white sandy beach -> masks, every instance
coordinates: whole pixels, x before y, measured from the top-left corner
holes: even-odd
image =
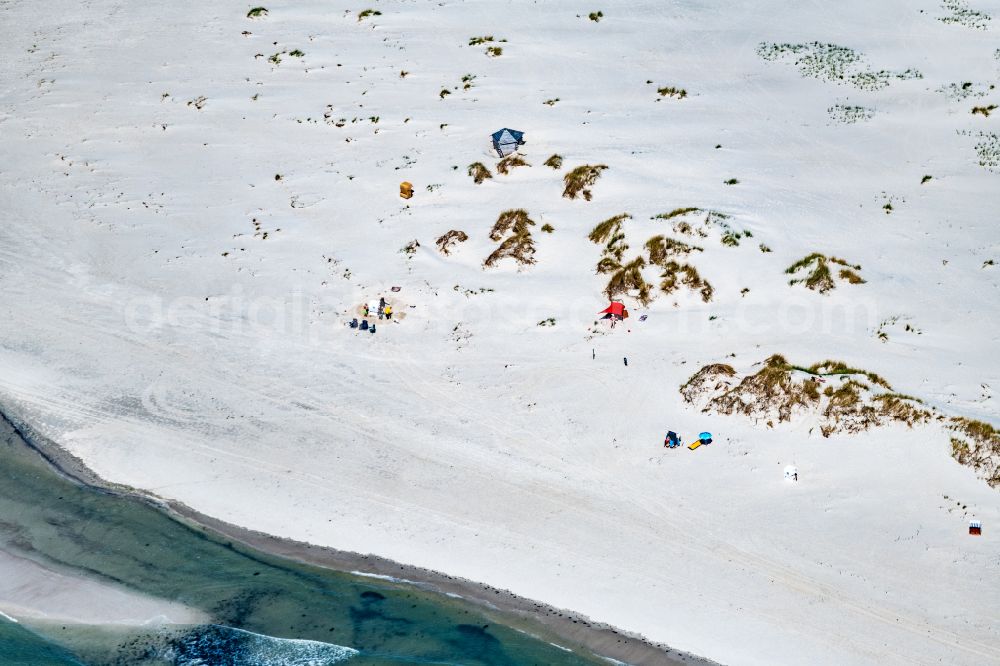
[[[358,19],[364,7],[311,1],[268,5],[266,17],[247,19],[248,6],[234,3],[37,3],[9,0],[0,11],[0,404],[110,480],[135,486],[238,525],[334,548],[373,554],[494,585],[726,664],[1000,664],[1000,494],[950,457],[950,433],[939,423],[823,438],[808,415],[771,428],[742,417],[705,414],[683,402],[677,388],[705,363],[727,362],[743,372],[776,352],[804,366],[832,357],[871,371],[942,413],[998,423],[1000,284],[1000,175],[976,151],[1000,132],[1000,111],[985,117],[969,110],[999,100],[1000,3],[975,1],[985,27],[940,21],[951,12],[936,3],[680,3],[374,2],[380,14]],[[586,238],[595,223],[625,211],[629,257],[670,224],[652,217],[682,206],[724,212],[732,228],[752,233],[730,248],[713,230],[689,259],[716,292],[708,304],[687,290],[660,296],[617,328],[592,331],[608,277],[594,274],[602,249]],[[757,55],[758,44],[814,42],[847,46],[860,56],[848,72],[919,71],[923,78],[890,76],[878,91],[802,75],[792,60],[768,61]],[[535,221],[536,265],[482,268],[498,213],[524,207]],[[788,283],[787,266],[814,251],[857,263],[866,282],[820,294]],[[476,186],[465,170],[477,160],[494,169],[487,136],[505,126],[525,131],[524,166]],[[345,326],[361,303],[391,295],[404,318],[362,335]],[[564,170],[584,164],[607,164],[590,201],[561,198]],[[714,443],[695,451],[663,449],[664,432],[713,432]],[[445,257],[433,241],[452,228],[470,236]],[[657,94],[665,85],[686,89],[684,100]],[[413,200],[397,197],[403,179],[416,185]],[[564,157],[563,171],[542,165],[554,152]],[[787,464],[799,467],[799,483],[782,480]],[[984,521],[981,538],[966,534],[972,518]]]

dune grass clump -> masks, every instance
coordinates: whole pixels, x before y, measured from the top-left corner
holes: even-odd
[[[688,244],[678,240],[661,235],[657,235],[649,239],[645,245],[651,263],[657,265],[662,265],[666,263],[670,257],[689,254],[694,251],[703,252],[702,248]]]
[[[885,393],[871,397],[877,414],[888,419],[904,423],[910,427],[929,421],[932,413],[917,406],[923,404],[919,399],[902,394],[892,393]]]
[[[490,46],[486,48],[485,52],[488,57],[498,57],[502,55],[503,51],[502,47],[496,46]]]
[[[703,367],[688,379],[679,389],[684,400],[689,403],[694,403],[707,395],[728,388],[727,380],[736,376],[736,370],[728,364],[710,364]]]
[[[894,422],[912,427],[929,421],[933,414],[917,399],[888,390],[888,383],[873,373],[853,368],[840,361],[824,361],[805,368],[791,364],[781,355],[775,354],[764,361],[760,369],[737,380],[737,373],[729,366],[717,365],[707,366],[698,371],[680,390],[685,402],[703,404],[703,411],[727,414],[739,413],[755,419],[766,419],[768,423],[790,421],[796,413],[803,413],[817,419],[821,434],[826,437],[838,432],[859,432]],[[887,391],[880,391],[867,382],[878,379],[874,383]],[[825,377],[835,377],[836,383],[825,384]]]
[[[501,237],[509,232],[515,235],[521,235],[530,232],[530,227],[535,225],[535,222],[531,220],[526,210],[522,209],[512,209],[502,212],[499,216],[490,233],[491,240],[498,241]]]
[[[664,271],[661,275],[662,280],[659,286],[662,292],[666,294],[672,293],[681,285],[685,286],[694,291],[699,292],[704,302],[709,302],[714,294],[714,288],[700,276],[697,270],[689,264],[681,264],[675,261],[669,261],[662,265]]]
[[[696,207],[680,207],[666,213],[659,214],[650,219],[658,219],[667,220],[692,213],[701,211],[703,209]]]
[[[565,186],[562,196],[571,199],[575,199],[580,195],[588,202],[593,197],[589,188],[593,186],[601,175],[608,167],[605,165],[583,165],[573,169],[563,177]]]
[[[768,358],[758,372],[745,376],[735,387],[726,381],[715,396],[711,398],[703,411],[713,411],[724,414],[740,413],[752,417],[777,417],[779,422],[790,420],[794,410],[811,406],[819,401],[819,392],[812,387],[805,388],[793,380],[791,368],[783,356],[775,354]]]
[[[659,214],[650,219],[674,220],[672,227],[675,233],[690,236],[709,237],[709,232],[714,229],[720,233],[720,241],[724,246],[735,247],[740,245],[741,239],[754,237],[750,230],[740,230],[733,227],[730,221],[732,216],[717,210],[703,209],[696,207],[681,207],[666,213]],[[694,226],[687,216],[702,212],[706,214],[699,227]]]
[[[483,36],[474,37],[470,38],[468,42],[469,46],[477,46],[486,43],[494,41],[494,37],[491,35]]]
[[[602,11],[597,11],[593,12],[588,13],[588,19],[594,22],[599,22],[604,16]]]
[[[832,360],[827,360],[816,363],[808,367],[792,366],[793,369],[802,371],[817,376],[858,375],[863,376],[873,383],[887,390],[892,390],[891,385],[883,378],[875,373],[853,367],[841,361]]]
[[[358,19],[359,22],[368,17],[373,16],[380,16],[381,12],[378,10],[368,8],[358,13]]]
[[[563,162],[563,157],[557,154],[552,154],[543,164],[555,170],[561,169]]]
[[[800,270],[812,267],[811,271],[805,279],[793,279],[788,283],[793,285],[804,281],[807,288],[824,293],[835,288],[835,284],[832,277],[824,255],[817,253],[813,253],[801,259],[785,270],[786,274],[794,274]]]
[[[700,293],[703,301],[708,302],[714,293],[712,286],[700,276],[697,270],[689,264],[676,262],[672,257],[686,255],[702,249],[660,234],[651,238],[643,245],[649,260],[640,255],[628,262],[623,258],[629,248],[623,230],[623,223],[633,218],[629,213],[621,213],[597,224],[588,235],[588,239],[595,244],[605,244],[596,268],[597,274],[611,274],[605,292],[610,300],[620,295],[634,296],[642,305],[647,305],[653,298],[652,287],[642,275],[642,271],[649,266],[656,266],[662,269],[659,290],[668,295],[683,285]]]
[[[541,232],[552,234],[555,230],[555,229],[551,224],[545,223],[541,228]]]
[[[298,58],[304,57],[305,53],[299,49],[294,49],[288,53],[289,56],[296,57],[300,57]]]
[[[468,166],[467,174],[473,178],[475,184],[481,184],[484,180],[492,178],[492,174],[486,166],[480,162],[476,162]]]
[[[453,246],[458,243],[466,242],[469,236],[464,232],[460,230],[450,230],[436,240],[436,244],[442,254],[449,255]]]
[[[490,233],[491,240],[500,241],[504,235],[509,234],[484,262],[484,267],[491,267],[504,258],[512,258],[521,266],[535,263],[533,256],[535,252],[534,243],[530,229],[535,223],[524,209],[513,209],[502,212],[499,216]]]
[[[640,304],[647,305],[652,300],[651,293],[651,286],[645,281],[641,271],[646,265],[645,259],[640,256],[628,263],[620,266],[612,275],[604,291],[609,301],[623,295],[633,296]]]
[[[597,224],[592,230],[588,236],[589,240],[595,243],[604,243],[612,236],[619,233],[623,222],[633,218],[629,213],[621,213],[605,220]]]
[[[992,111],[998,108],[996,104],[991,104],[986,106],[977,106],[973,107],[971,112],[974,116],[978,114],[985,117],[989,117]]]
[[[253,8],[249,10],[246,16],[252,19],[266,16],[269,12],[267,8],[260,6]]]
[[[752,235],[749,231],[739,232],[735,232],[729,228],[721,235],[720,242],[724,245],[730,247],[736,247],[740,245],[740,239],[744,234],[748,237],[752,237]]]
[[[686,89],[678,88],[674,86],[667,86],[656,89],[661,97],[669,97],[678,99],[678,100],[686,98],[688,94]]]
[[[497,172],[505,175],[509,174],[510,170],[517,167],[531,166],[522,157],[516,154],[512,154],[502,159],[497,163],[496,168]]]
[[[633,219],[629,213],[623,213],[607,219],[597,224],[588,235],[588,239],[597,244],[605,243],[605,247],[602,253],[603,257],[598,266],[598,273],[606,273],[619,268],[625,252],[630,247],[624,242],[625,236],[622,230],[622,225],[626,220]],[[613,260],[609,264],[608,260]]]
[[[836,285],[830,264],[842,266],[836,276],[850,284],[864,284],[865,280],[856,272],[861,270],[861,265],[853,265],[842,259],[835,257],[828,258],[822,254],[814,252],[799,260],[785,270],[787,274],[793,275],[805,270],[809,271],[807,276],[803,278],[795,278],[789,281],[790,285],[802,283],[809,289],[823,293],[834,289]]]
[[[952,457],[961,464],[970,467],[993,488],[1000,487],[1000,432],[988,423],[963,417],[953,417],[948,427],[958,434],[951,438]]]

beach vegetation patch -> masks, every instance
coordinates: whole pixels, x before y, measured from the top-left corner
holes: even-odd
[[[948,427],[956,433],[951,439],[951,455],[960,464],[970,467],[993,488],[1000,487],[1000,432],[989,423],[964,417],[952,417]]]
[[[496,168],[497,172],[504,175],[508,175],[513,168],[520,167],[530,167],[530,164],[525,161],[520,155],[512,154],[502,159],[497,163]]]
[[[652,301],[654,287],[643,274],[644,269],[655,266],[660,269],[658,290],[667,295],[684,286],[699,293],[703,301],[708,302],[714,293],[712,286],[702,278],[694,266],[676,261],[674,257],[685,256],[693,252],[701,252],[701,249],[682,241],[662,235],[651,237],[643,246],[646,256],[640,255],[627,262],[624,257],[629,248],[622,225],[633,217],[627,213],[622,213],[598,223],[590,232],[587,239],[596,244],[605,244],[596,267],[596,273],[611,275],[603,293],[610,299],[622,296],[631,296],[644,306]]]
[[[829,43],[814,42],[797,44],[762,42],[756,48],[757,55],[763,59],[769,61],[790,63],[797,67],[802,76],[814,78],[839,84],[849,84],[862,90],[875,91],[880,90],[888,86],[892,80],[905,80],[922,78],[922,74],[913,68],[901,71],[875,70],[870,67],[863,56],[851,48]]]
[[[564,176],[564,190],[561,196],[571,199],[575,199],[581,195],[586,201],[590,201],[592,197],[590,188],[594,185],[601,175],[608,167],[602,164],[596,165],[582,165],[573,169]]]
[[[475,184],[481,184],[484,180],[492,178],[492,174],[488,168],[482,162],[476,162],[468,166],[468,175],[472,177]]]
[[[705,366],[693,375],[680,389],[684,401],[702,406],[702,411],[723,414],[742,414],[755,420],[769,423],[790,421],[797,414],[818,420],[821,434],[826,437],[839,432],[859,432],[891,423],[901,423],[910,427],[929,422],[933,413],[914,397],[894,392],[886,381],[874,373],[858,369],[839,361],[825,361],[805,367],[790,364],[782,355],[774,354],[741,377],[731,366],[717,364]]]
[[[837,257],[827,257],[822,254],[814,252],[797,261],[786,269],[786,274],[795,275],[805,273],[804,277],[795,277],[789,281],[790,286],[801,283],[808,289],[825,293],[837,287],[831,267],[838,271],[836,277],[851,284],[864,284],[865,280],[858,273],[861,269],[861,265],[855,265]]]
[[[942,8],[949,12],[944,16],[937,19],[944,23],[958,25],[974,29],[982,30],[986,30],[991,19],[989,15],[981,11],[972,9],[969,7],[968,3],[963,0],[944,0],[942,3]]]
[[[658,219],[669,220],[679,216],[687,215],[687,214],[701,211],[701,209],[697,207],[679,207],[681,208],[676,208],[666,213],[662,213],[655,215],[652,219]]]
[[[535,264],[534,254],[535,250],[531,230],[535,224],[525,209],[510,209],[500,214],[490,233],[490,240],[497,241],[503,239],[500,245],[487,258],[484,262],[485,267],[493,266],[504,258],[512,258],[521,266]]]
[[[468,236],[464,231],[458,230],[450,230],[436,240],[436,244],[440,252],[445,255],[449,255],[454,245],[468,241]]]
[[[843,124],[851,124],[868,121],[873,118],[876,110],[866,107],[855,105],[836,104],[827,109],[828,114],[832,122]]]
[[[686,98],[688,94],[685,89],[674,86],[665,86],[657,89],[657,91],[661,97],[668,97],[678,99],[678,100]]]
[[[682,241],[662,235],[655,235],[644,243],[651,263],[657,265],[664,265],[671,257],[687,255],[693,252],[703,252],[702,248],[688,244]]]
[[[699,293],[704,302],[711,301],[714,291],[713,287],[699,275],[698,271],[691,264],[668,261],[662,264],[663,271],[661,275],[660,290],[666,294],[672,293],[682,285]]]

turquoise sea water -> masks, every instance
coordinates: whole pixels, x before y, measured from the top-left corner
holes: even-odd
[[[461,601],[401,584],[350,575],[275,558],[181,522],[142,501],[81,486],[57,474],[15,434],[8,424],[0,420],[0,547],[62,571],[106,581],[203,610],[211,617],[210,625],[150,629],[141,631],[110,627],[22,626],[0,619],[0,665],[84,664],[95,665],[174,664],[181,666],[324,666],[336,663],[364,665],[395,664],[565,665],[607,663],[582,651],[571,652],[551,645],[541,630],[511,619],[508,625]]]

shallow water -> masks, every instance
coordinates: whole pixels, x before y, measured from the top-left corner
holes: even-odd
[[[605,662],[582,652],[569,652],[549,644],[550,638],[537,638],[487,618],[465,602],[400,584],[336,572],[276,558],[182,523],[142,501],[75,484],[56,473],[0,419],[0,548],[29,557],[59,570],[101,580],[203,610],[211,617],[211,625],[124,630],[120,627],[20,626],[0,618],[0,665],[89,664],[176,664],[180,666],[281,666],[324,666],[335,663],[361,664],[592,664]]]

